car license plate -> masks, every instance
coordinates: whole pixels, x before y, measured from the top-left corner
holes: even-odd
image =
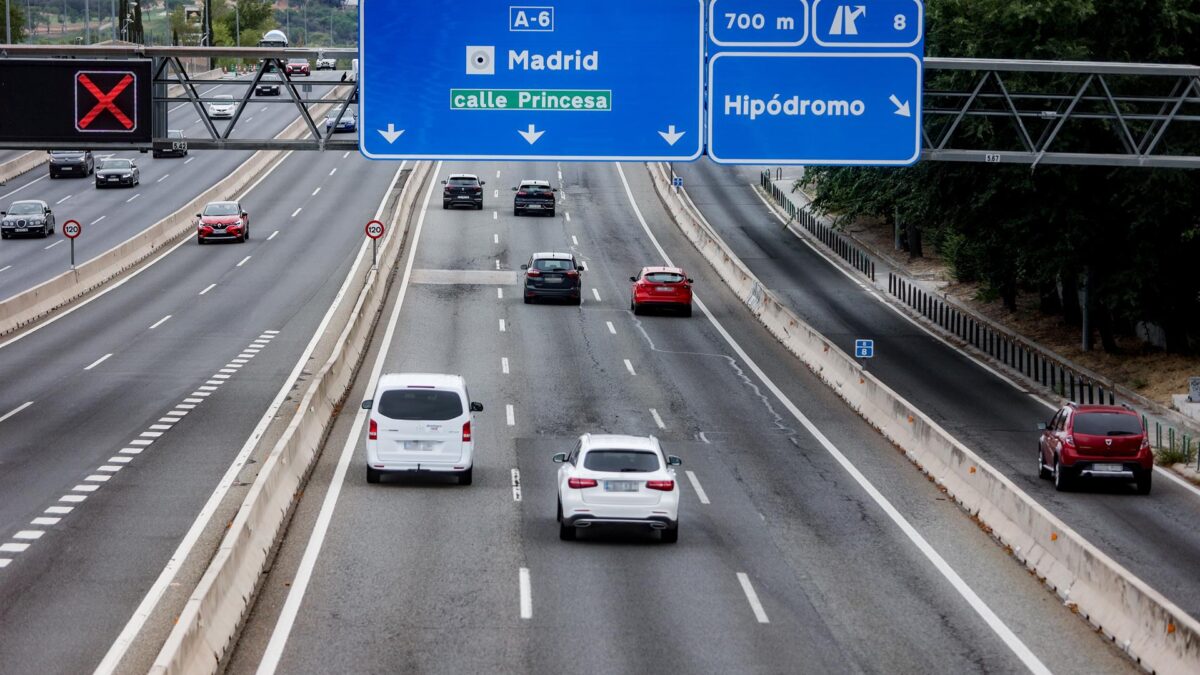
[[[107,180],[111,182],[115,182],[119,180],[119,178],[117,177],[108,177]]]
[[[561,277],[555,278],[548,277],[544,279],[546,284],[561,284],[563,280]]]
[[[21,233],[23,232],[27,232],[29,228],[15,228],[15,232]]]
[[[639,488],[637,481],[605,481],[605,491],[610,492],[637,492]]]
[[[417,450],[419,451],[428,449],[427,444],[422,441],[403,441],[403,449],[408,450]]]
[[[1124,470],[1123,465],[1119,464],[1097,463],[1092,466],[1093,470],[1101,472],[1120,472]]]
[[[524,207],[530,209],[541,209],[543,205],[537,204],[528,204]]]
[[[673,289],[670,287],[659,286],[654,289],[658,292],[671,292]]]
[[[63,171],[72,171],[73,169],[73,167],[65,166],[60,169]]]

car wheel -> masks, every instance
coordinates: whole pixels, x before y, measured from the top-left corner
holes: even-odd
[[[8,239],[9,237],[10,236],[6,233],[0,233],[0,239]]]
[[[476,210],[483,210],[483,205],[484,204],[480,203],[476,205]]]
[[[1062,492],[1070,489],[1071,485],[1071,480],[1068,474],[1068,470],[1064,468],[1056,457],[1053,472],[1054,484],[1056,491]]]
[[[534,298],[530,296],[525,296],[524,299],[524,304],[533,304],[534,300]]]
[[[468,486],[472,484],[473,478],[473,465],[472,467],[458,475],[458,484],[461,486]]]
[[[577,532],[575,527],[570,525],[564,524],[560,522],[559,529],[559,539],[565,541],[572,541],[576,540]]]
[[[690,303],[684,307],[683,312],[683,317],[692,317],[692,307]]]
[[[518,217],[522,215],[522,213],[520,209],[518,209],[514,208],[513,213],[514,217]]]
[[[1052,472],[1044,464],[1042,460],[1041,448],[1039,444],[1038,451],[1038,476],[1042,479],[1048,479],[1052,477]]]
[[[581,306],[583,301],[581,296],[579,297],[574,298],[572,304],[576,305],[577,306]]]
[[[678,524],[674,527],[668,528],[661,531],[661,541],[664,543],[676,543],[678,540]]]
[[[199,245],[203,245],[205,244],[205,240],[201,237],[198,234],[197,239],[197,244]]]
[[[45,230],[44,236],[49,236],[54,234],[55,230],[53,226],[48,223],[44,226],[44,232]]]
[[[450,207],[449,202],[444,201],[443,204],[443,209],[449,209]]]
[[[40,236],[41,238],[45,238],[49,236],[49,230],[48,226],[44,225],[41,231]]]
[[[631,310],[634,315],[639,315],[642,313],[642,309],[639,305],[632,301],[630,306]]]
[[[371,484],[376,484],[380,482],[381,474],[379,470],[374,469],[370,467],[367,467],[367,482]]]
[[[557,502],[556,511],[556,521],[561,523],[563,518],[561,501],[560,498]]]
[[[555,215],[555,211],[556,210],[552,209],[548,211],[549,218],[550,217],[554,217]]]
[[[1139,495],[1147,495],[1151,493],[1152,484],[1153,468],[1146,470],[1139,470],[1135,471],[1136,488]]]

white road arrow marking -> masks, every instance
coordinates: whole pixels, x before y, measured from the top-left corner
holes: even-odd
[[[535,131],[535,124],[530,124],[527,131],[518,130],[518,133],[531,145],[535,143],[546,131]]]
[[[676,132],[676,128],[675,125],[669,125],[667,132],[660,131],[656,132],[670,145],[672,146],[687,132],[685,131]]]
[[[404,129],[396,130],[393,123],[389,123],[387,129],[388,130],[377,130],[387,141],[390,144],[394,143],[404,132]]]
[[[898,108],[893,114],[906,117],[911,117],[910,105],[908,101],[902,102],[894,95],[890,95],[890,101]]]

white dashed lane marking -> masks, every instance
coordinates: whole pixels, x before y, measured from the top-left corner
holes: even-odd
[[[249,255],[244,258],[238,263],[237,263],[236,267],[240,267],[244,265],[246,262],[250,260],[252,256]]]
[[[649,411],[657,426],[661,429],[666,429],[665,425],[662,419],[656,409],[650,407]]]
[[[298,207],[291,215],[292,219],[302,211],[302,207]]]
[[[60,240],[43,248],[45,249],[43,250],[48,250],[55,247],[64,242],[64,240]]]
[[[515,413],[513,405],[509,404],[506,404],[506,421],[508,426],[515,426]]]
[[[163,176],[156,181],[156,183],[160,183],[170,177],[169,173]]]
[[[167,315],[161,319],[150,326],[149,325],[149,329],[152,330],[158,327],[170,319],[173,315]]]
[[[615,327],[611,321],[606,321],[606,325],[608,330],[610,333],[615,335],[616,333]]]
[[[93,362],[89,365],[85,367],[84,371],[89,371],[99,365],[112,356],[112,353],[108,353]]]
[[[56,205],[61,204],[70,199],[73,195],[67,195],[67,196],[61,199],[56,202]]]
[[[279,234],[279,230],[275,230],[271,235],[267,237],[266,241],[269,241],[273,239]]]
[[[593,288],[592,290],[591,288],[594,297],[597,302],[601,302],[601,298],[599,294],[597,289]]]
[[[102,215],[90,223],[90,225],[93,225],[97,224],[105,219],[107,217],[104,215]]]
[[[141,196],[141,193],[138,193],[126,200],[126,203],[129,203],[135,200]]]
[[[33,401],[28,401],[0,417],[0,423],[6,420],[20,412],[34,403]]]
[[[629,359],[624,359],[624,364],[628,372],[632,375],[636,375],[633,365]]]
[[[199,292],[199,295],[204,295],[206,294],[217,285],[214,283],[209,285],[206,288]]]
[[[509,374],[510,372],[509,361],[507,357],[501,357],[501,368],[503,374]]]

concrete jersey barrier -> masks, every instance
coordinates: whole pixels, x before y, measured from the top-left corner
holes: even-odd
[[[291,420],[270,452],[212,560],[155,661],[150,673],[214,673],[220,668],[253,601],[264,571],[305,479],[316,458],[367,349],[374,327],[386,300],[389,281],[398,263],[409,220],[432,176],[432,163],[419,162],[406,183],[381,248],[378,271],[371,269],[369,247],[362,247],[352,272],[361,289],[355,302],[342,302],[330,323],[329,334],[338,330],[336,347],[309,383]]]
[[[787,349],[798,357],[859,414],[905,452],[908,457],[979,521],[1023,563],[1070,605],[1144,667],[1158,674],[1200,673],[1200,623],[1079,535],[929,418],[880,381],[784,305],[773,292],[763,286],[704,219],[685,193],[672,188],[666,167],[650,163],[649,170],[658,195],[680,229],[757,318]]]
[[[34,322],[99,288],[192,232],[193,217],[207,202],[229,200],[249,185],[281,155],[283,151],[258,151],[226,177],[178,210],[96,257],[34,287],[0,301],[0,335],[10,333]],[[297,119],[279,134],[278,138],[298,138],[309,131],[303,119]],[[320,108],[330,104],[323,104],[314,109],[314,115],[322,114]]]

